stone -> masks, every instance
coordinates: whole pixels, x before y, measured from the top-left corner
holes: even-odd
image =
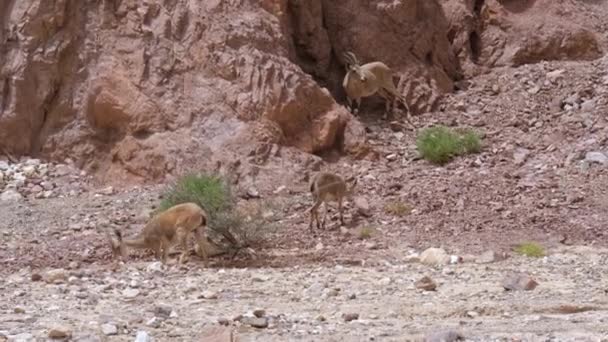
[[[463,335],[455,330],[448,329],[444,330],[439,330],[428,333],[424,338],[424,342],[451,342],[460,341],[465,339]]]
[[[15,202],[21,200],[23,197],[17,190],[13,189],[10,189],[6,190],[0,194],[0,201],[9,202]]]
[[[371,215],[371,211],[370,206],[367,200],[363,197],[357,197],[354,199],[354,203],[358,213],[366,217],[370,217]]]
[[[605,165],[608,165],[608,157],[605,153],[599,152],[587,152],[585,156],[585,160],[590,163],[597,163]]]
[[[344,313],[342,316],[342,317],[345,322],[349,322],[360,319],[359,318],[359,313]]]
[[[581,109],[583,112],[592,113],[595,111],[596,107],[596,101],[593,99],[592,99],[584,101],[581,105]]]
[[[432,266],[445,265],[451,262],[451,256],[447,254],[446,251],[440,248],[428,248],[420,254],[420,262],[427,265]]]
[[[63,269],[55,269],[47,271],[44,278],[47,283],[52,283],[54,284],[66,282],[69,276],[69,274],[67,270]]]
[[[425,276],[415,282],[414,284],[416,288],[421,289],[425,291],[435,291],[437,287],[437,285],[430,277],[426,276]]]
[[[518,147],[514,150],[513,155],[513,159],[515,164],[518,165],[523,165],[528,157],[530,153],[530,150],[523,148]]]
[[[251,326],[255,328],[263,329],[268,327],[268,318],[264,317],[243,317],[239,319],[242,324],[243,324]]]
[[[173,311],[171,306],[162,304],[158,305],[154,308],[154,314],[159,317],[168,318],[169,318],[172,312]]]
[[[265,310],[261,309],[257,309],[253,311],[253,315],[258,318],[261,318],[265,316],[266,314]]]
[[[228,327],[222,326],[207,326],[202,329],[200,337],[194,341],[209,342],[235,342],[242,340],[238,339],[233,329]]]
[[[141,330],[139,330],[138,332],[137,330],[136,336],[134,342],[151,342],[152,340],[151,336],[145,331]]]
[[[524,273],[511,273],[506,276],[502,281],[502,285],[505,290],[510,291],[527,291],[534,290],[539,284],[532,278],[528,275]]]
[[[71,328],[66,326],[56,326],[52,328],[51,328],[48,333],[48,337],[52,339],[67,339],[71,338],[72,334]]]
[[[499,253],[495,251],[491,250],[488,250],[477,257],[475,260],[476,263],[483,264],[491,263],[499,261],[506,259],[506,254],[504,253]]]
[[[140,291],[137,289],[132,288],[128,288],[124,290],[123,290],[122,294],[125,298],[130,299],[132,299],[136,297],[140,294]]]
[[[118,329],[116,325],[114,324],[109,323],[105,323],[101,325],[101,330],[104,335],[108,336],[117,335],[118,333]]]

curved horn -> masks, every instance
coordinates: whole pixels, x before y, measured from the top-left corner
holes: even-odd
[[[343,58],[348,65],[358,65],[358,62],[354,53],[353,53],[349,51],[343,53]]]

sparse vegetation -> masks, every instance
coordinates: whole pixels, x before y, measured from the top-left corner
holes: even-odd
[[[371,227],[366,226],[359,228],[359,239],[363,240],[371,238],[374,233],[375,233],[375,229]]]
[[[529,257],[542,257],[546,255],[543,246],[539,245],[538,243],[532,242],[525,242],[518,245],[514,248],[514,252]]]
[[[181,178],[166,191],[164,195],[158,210],[161,211],[179,203],[192,202],[199,204],[206,211],[209,218],[208,231],[212,238],[222,236],[234,247],[242,247],[260,242],[268,231],[270,215],[265,212],[266,204],[248,207],[244,209],[237,207],[237,202],[228,183],[221,176],[206,174],[191,174]]]
[[[442,165],[446,163],[456,156],[472,153],[477,153],[481,151],[481,140],[479,135],[473,131],[469,129],[454,130],[444,126],[437,126],[424,129],[417,139],[417,149],[423,158],[433,163]]]
[[[391,201],[387,203],[386,203],[384,208],[386,213],[395,216],[400,217],[405,216],[410,214],[413,209],[410,205],[407,204],[400,201]]]

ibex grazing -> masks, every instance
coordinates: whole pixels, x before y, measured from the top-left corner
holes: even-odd
[[[148,222],[139,236],[131,239],[123,239],[120,231],[114,229],[114,236],[107,234],[110,241],[113,257],[120,255],[124,259],[126,256],[126,247],[141,248],[147,248],[152,249],[155,253],[156,258],[165,263],[170,247],[177,242],[181,244],[182,251],[179,261],[180,264],[186,262],[189,252],[187,244],[188,238],[192,233],[194,235],[205,264],[207,266],[208,259],[204,241],[205,237],[205,229],[207,222],[207,215],[201,207],[194,203],[182,203],[174,206],[156,215]]]
[[[310,183],[310,190],[315,202],[313,206],[310,210],[310,222],[309,229],[313,232],[313,219],[316,219],[316,224],[318,229],[325,228],[325,222],[328,210],[327,206],[329,201],[337,201],[341,224],[344,225],[342,201],[343,201],[344,197],[350,198],[353,194],[358,180],[355,177],[349,186],[343,178],[335,174],[327,172],[320,172],[313,177]],[[319,223],[318,210],[319,206],[323,203],[325,203],[325,213],[321,224]]]
[[[391,101],[393,104],[392,108],[394,112],[397,100],[399,100],[405,108],[407,113],[406,120],[412,127],[414,127],[409,118],[411,113],[404,97],[399,94],[393,82],[393,72],[387,65],[379,61],[372,62],[361,65],[353,52],[346,52],[342,55],[346,63],[346,68],[347,72],[343,81],[343,86],[346,92],[348,105],[353,114],[357,114],[361,103],[361,98],[370,96],[377,93],[385,99],[385,107],[384,119],[388,119],[388,115],[391,105]],[[356,110],[353,105],[354,101],[357,106]]]

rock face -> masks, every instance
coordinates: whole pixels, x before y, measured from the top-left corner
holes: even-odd
[[[413,112],[424,112],[433,109],[441,93],[453,90],[452,81],[458,74],[457,61],[446,37],[447,23],[439,2],[434,0],[380,1],[312,0],[314,1],[289,1],[294,24],[294,43],[296,48],[298,61],[302,68],[323,81],[339,97],[343,96],[342,83],[344,72],[342,54],[346,51],[353,51],[362,64],[379,60],[390,66],[400,77],[398,90],[406,97]]]
[[[130,0],[81,2],[70,0],[6,0],[1,3],[0,57],[0,153],[16,155],[38,155],[55,159],[75,158],[77,166],[108,180],[157,180],[195,168],[204,170],[229,155],[250,155],[270,144],[279,144],[312,154],[341,146],[346,153],[365,152],[365,129],[342,105],[344,96],[341,84],[344,74],[342,52],[352,50],[363,63],[379,59],[396,71],[395,83],[415,113],[435,109],[441,94],[453,90],[453,81],[460,78],[461,68],[526,63],[547,59],[594,58],[601,54],[601,42],[575,11],[575,5],[584,6],[586,17],[594,18],[589,4],[581,5],[572,0],[539,0],[525,6],[515,2],[456,0],[353,1],[339,0],[267,0],[256,2]],[[377,96],[363,102],[367,110],[380,103]]]
[[[251,134],[259,140],[263,138],[308,152],[315,152],[332,147],[351,116],[321,87],[288,58],[294,54],[290,36],[284,33],[288,24],[285,1],[260,4],[186,1],[178,2],[151,1],[144,4],[135,0],[94,2],[84,5],[74,1],[8,0],[0,8],[4,21],[1,39],[5,48],[0,53],[1,66],[0,147],[11,154],[41,154],[55,158],[78,156],[79,166],[106,172],[107,178],[128,175],[141,179],[160,179],[167,174],[200,164],[200,155],[212,155],[229,141]],[[261,120],[272,121],[271,129],[259,129]]]
[[[602,56],[602,46],[601,35],[596,34],[593,22],[602,20],[594,12],[593,5],[581,6],[580,2],[572,0],[505,1],[495,0],[478,1],[468,0],[441,0],[449,25],[448,37],[466,75],[475,75],[485,67],[534,63],[544,60],[561,60],[594,59]]]

